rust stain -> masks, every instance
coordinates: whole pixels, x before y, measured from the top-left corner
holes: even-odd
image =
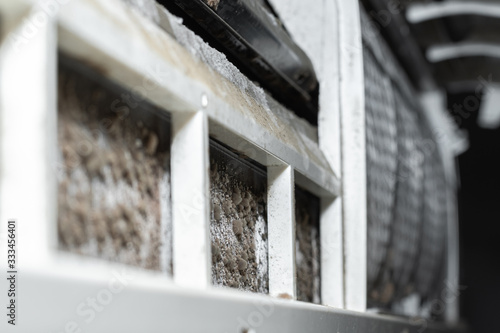
[[[282,293],[277,296],[279,297],[277,298],[286,299],[292,300],[293,298],[292,296],[286,293]]]

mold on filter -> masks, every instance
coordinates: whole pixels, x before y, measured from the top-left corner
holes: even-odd
[[[266,204],[267,186],[267,177],[263,167],[251,164],[218,143],[211,141],[210,155],[211,159],[211,182],[210,189],[212,206],[210,228],[212,247],[212,283],[217,286],[233,287],[242,290],[261,293],[268,293],[268,256]]]
[[[297,292],[297,299],[301,301],[310,302],[320,304],[320,247],[319,212],[320,206],[318,198],[312,194],[296,186],[295,194],[296,204],[295,202],[296,225],[296,268],[297,280],[296,284]]]
[[[129,94],[101,77],[90,69],[75,61],[62,57],[58,80],[58,166],[57,170],[58,184],[58,241],[60,250],[96,257],[172,274],[171,251],[171,235],[172,231],[170,193],[170,127],[168,118],[161,119],[159,110],[134,100]]]

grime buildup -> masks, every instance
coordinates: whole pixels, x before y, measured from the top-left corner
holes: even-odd
[[[59,246],[62,250],[164,272],[172,274],[171,245],[170,169],[169,165],[170,129],[168,121],[159,118],[160,111],[141,103],[132,104],[128,93],[104,80],[87,68],[82,69],[81,64],[76,66],[60,65],[58,88],[58,161],[57,165],[58,189],[58,232]]]

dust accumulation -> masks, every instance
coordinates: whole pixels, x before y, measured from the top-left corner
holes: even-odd
[[[209,7],[210,7],[215,10],[217,10],[220,2],[220,0],[205,0],[205,1]]]
[[[319,222],[319,199],[306,191],[296,188],[296,203],[295,207],[296,221],[296,268],[297,280],[296,284],[297,292],[297,299],[301,301],[310,302],[320,304],[320,245]]]
[[[268,254],[266,208],[266,177],[255,174],[249,166],[242,164],[235,158],[228,158],[212,146],[210,151],[211,155],[210,188],[212,204],[210,228],[212,250],[212,281],[214,285],[231,287],[247,291],[262,293],[268,293]]]
[[[58,81],[58,230],[59,246],[62,250],[165,272],[172,274],[171,251],[171,228],[169,146],[170,129],[167,121],[161,120],[151,112],[152,107],[123,102],[125,91],[117,92],[96,80],[64,66],[60,66]]]

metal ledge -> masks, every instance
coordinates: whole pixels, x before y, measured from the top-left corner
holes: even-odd
[[[167,110],[174,112],[192,112],[199,109],[206,112],[211,122],[231,131],[250,144],[268,153],[266,159],[257,161],[268,166],[287,162],[298,172],[306,177],[331,196],[337,196],[339,192],[339,180],[334,174],[320,149],[316,139],[311,139],[306,133],[316,132],[312,127],[291,113],[275,107],[270,103],[250,97],[179,45],[172,37],[148,20],[116,0],[106,1],[87,0],[70,2],[62,8],[59,17],[59,46],[64,52],[85,62],[101,71],[103,75],[119,83],[128,88],[137,90],[149,101]],[[212,127],[212,134],[219,134],[219,127]],[[230,140],[224,141],[223,137],[218,139],[230,145]],[[303,127],[311,127],[304,131]]]
[[[416,318],[403,319],[390,316],[353,312],[305,303],[221,288],[213,288],[203,291],[186,290],[175,286],[165,278],[145,272],[111,264],[99,265],[92,263],[86,267],[81,264],[75,265],[60,259],[59,265],[55,262],[42,271],[25,271],[21,274],[23,291],[19,296],[19,302],[22,306],[21,313],[32,313],[37,315],[24,320],[20,317],[19,328],[24,332],[46,331],[51,332],[61,332],[71,326],[87,332],[101,333],[120,332],[203,332],[208,333],[239,332],[344,332],[359,333],[374,332],[397,333],[413,333],[462,332],[458,327],[454,329]],[[88,304],[92,300],[97,303],[95,309]]]

